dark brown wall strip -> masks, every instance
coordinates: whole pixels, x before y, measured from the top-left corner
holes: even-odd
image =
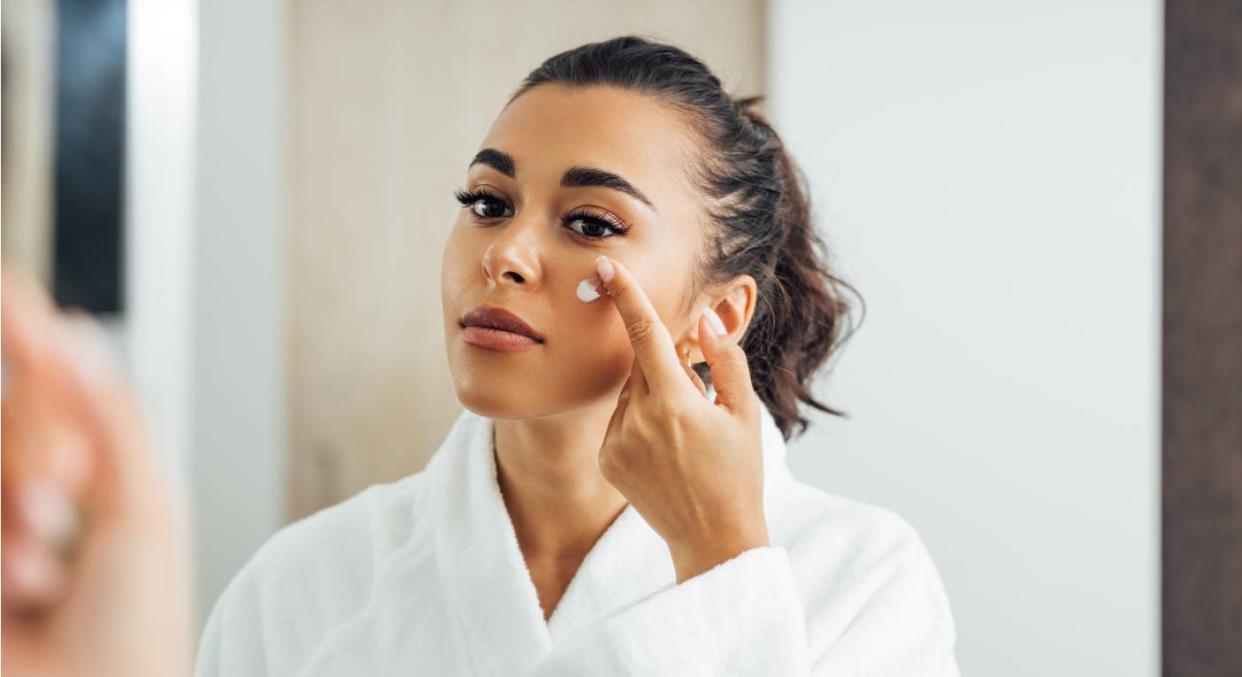
[[[1164,133],[1162,567],[1163,675],[1242,675],[1242,0],[1170,0],[1166,3]]]

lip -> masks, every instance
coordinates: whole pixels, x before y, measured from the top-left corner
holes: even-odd
[[[542,344],[545,338],[519,316],[505,309],[492,306],[480,305],[465,313],[458,321],[463,330],[463,340],[469,344],[496,350],[520,350]]]

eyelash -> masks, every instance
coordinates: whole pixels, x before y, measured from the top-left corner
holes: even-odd
[[[562,222],[574,236],[591,241],[598,241],[617,236],[624,236],[631,228],[612,218],[599,214],[594,214],[579,207],[562,217]],[[504,204],[507,211],[511,210],[511,205],[504,199],[485,191],[478,190],[472,191],[458,189],[454,191],[454,196],[463,207],[471,211],[472,217],[479,220],[505,217],[484,217],[477,214],[471,208],[481,200],[488,200]],[[593,224],[612,230],[616,235],[607,236],[582,234],[568,226],[575,221],[582,221],[588,224]]]

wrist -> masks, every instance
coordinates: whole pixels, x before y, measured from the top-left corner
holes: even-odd
[[[766,527],[719,537],[695,543],[670,544],[670,551],[674,564],[678,584],[695,577],[751,549],[770,545]]]

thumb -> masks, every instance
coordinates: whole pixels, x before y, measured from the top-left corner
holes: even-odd
[[[724,327],[717,314],[708,306],[699,319],[698,333],[701,351],[710,368],[714,387],[716,391],[716,403],[732,411],[743,410],[752,405],[755,397],[747,357],[744,350],[723,332]]]

